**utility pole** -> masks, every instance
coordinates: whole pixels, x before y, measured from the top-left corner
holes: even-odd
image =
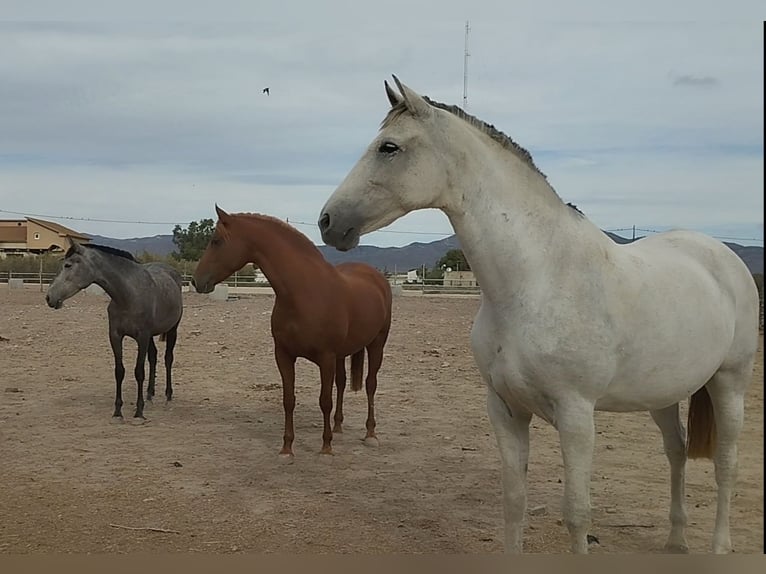
[[[468,49],[468,39],[470,28],[469,23],[470,22],[466,21],[465,28],[465,35],[464,58],[464,67],[463,90],[463,110],[467,112],[467,92],[468,70],[468,59],[470,55]]]
[[[636,238],[636,229],[634,224],[632,227],[632,241],[634,242]]]

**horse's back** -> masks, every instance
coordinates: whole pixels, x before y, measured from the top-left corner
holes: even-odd
[[[723,243],[704,234],[691,231],[670,231],[644,238],[640,241],[622,246],[624,250],[634,252],[647,260],[653,260],[686,272],[692,277],[704,275],[711,279],[736,301],[738,307],[748,311],[758,307],[758,293],[751,273],[742,259]]]
[[[699,307],[697,312],[701,314],[716,314],[722,317],[732,332],[733,344],[746,354],[754,353],[757,346],[759,296],[751,272],[740,257],[725,244],[704,234],[691,231],[671,231],[644,238],[637,242],[622,246],[626,253],[633,253],[644,263],[652,265],[657,272],[672,275],[679,282],[683,281],[683,285],[666,283],[668,289],[683,289],[683,297],[692,299]],[[663,297],[662,291],[658,291],[656,296]]]
[[[148,272],[157,288],[156,295],[161,307],[166,309],[169,315],[177,315],[179,319],[182,312],[182,291],[183,279],[180,273],[174,268],[166,263],[158,262],[150,262],[143,265],[144,269]]]
[[[367,264],[355,262],[338,264],[336,268],[343,278],[355,289],[367,289],[372,288],[381,294],[390,307],[392,296],[391,286],[387,279],[375,268]]]

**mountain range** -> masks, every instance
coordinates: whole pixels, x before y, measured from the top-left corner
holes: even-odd
[[[448,250],[460,248],[459,242],[455,234],[446,238],[426,243],[417,242],[401,247],[381,247],[362,245],[348,252],[341,252],[331,247],[324,245],[317,246],[327,260],[334,264],[349,261],[362,261],[382,270],[402,272],[426,266],[430,269]],[[96,243],[121,249],[140,256],[143,252],[163,257],[173,252],[175,248],[171,235],[157,235],[148,237],[121,239],[92,235],[91,240]],[[763,273],[764,263],[764,249],[759,246],[744,246],[739,244],[726,242],[725,244],[741,257],[752,273]],[[604,232],[614,241],[621,244],[630,243],[631,239],[625,238],[610,232]]]

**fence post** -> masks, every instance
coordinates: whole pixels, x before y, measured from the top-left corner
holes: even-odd
[[[42,259],[40,259],[39,264],[39,278],[40,292],[43,292],[43,263]]]

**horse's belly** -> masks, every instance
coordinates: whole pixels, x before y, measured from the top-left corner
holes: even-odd
[[[704,385],[719,368],[725,356],[725,346],[716,349],[702,350],[689,350],[685,357],[683,352],[678,356],[658,354],[654,363],[642,369],[635,365],[630,365],[626,368],[619,369],[612,380],[596,403],[596,410],[620,411],[653,410],[663,408],[684,400]]]

